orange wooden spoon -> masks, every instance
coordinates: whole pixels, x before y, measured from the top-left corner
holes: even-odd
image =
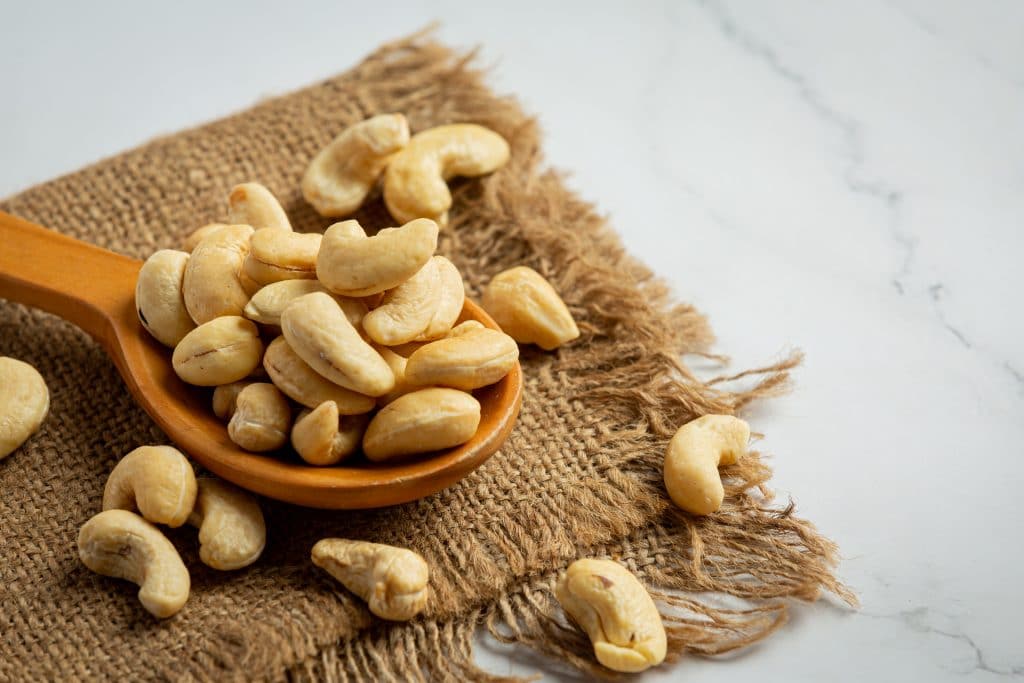
[[[273,498],[310,507],[348,509],[388,506],[425,497],[457,482],[482,463],[499,448],[510,433],[522,403],[522,376],[519,364],[500,382],[473,393],[481,403],[481,423],[475,436],[462,446],[398,464],[372,464],[360,457],[341,466],[321,468],[304,465],[297,457],[283,454],[278,457],[245,452],[229,440],[225,426],[212,414],[209,391],[183,383],[171,369],[170,350],[156,342],[141,326],[134,305],[135,281],[142,262],[75,240],[0,211],[0,297],[48,311],[75,324],[95,338],[111,357],[132,394],[177,446],[214,473],[245,488]],[[497,324],[481,309],[467,299],[460,320],[471,318],[497,330]]]

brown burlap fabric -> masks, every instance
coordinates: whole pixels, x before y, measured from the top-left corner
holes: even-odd
[[[471,297],[500,269],[527,263],[551,279],[579,320],[583,338],[553,354],[524,349],[525,399],[518,425],[502,451],[456,487],[416,503],[370,512],[317,512],[265,501],[269,545],[259,563],[240,572],[218,573],[199,563],[194,529],[168,532],[192,573],[192,596],[181,614],[158,622],[140,608],[133,585],[94,575],[79,563],[75,543],[79,526],[99,510],[105,477],[118,459],[135,446],[167,440],[129,395],[102,350],[79,330],[46,314],[0,301],[0,354],[24,359],[40,369],[51,390],[51,412],[40,433],[0,465],[0,679],[380,679],[489,679],[472,664],[471,635],[481,623],[502,639],[530,645],[599,674],[585,637],[568,625],[551,598],[556,572],[581,555],[614,556],[639,573],[659,599],[669,628],[671,652],[719,653],[760,639],[784,621],[786,598],[815,599],[823,589],[849,597],[833,576],[834,548],[807,523],[767,504],[768,470],[755,453],[725,471],[731,481],[723,511],[705,519],[690,518],[667,505],[659,477],[666,442],[678,425],[705,412],[734,412],[752,399],[780,390],[795,359],[739,377],[701,383],[679,361],[682,354],[703,352],[712,338],[703,318],[689,306],[670,304],[663,286],[630,257],[591,206],[569,193],[556,173],[542,170],[538,127],[511,99],[492,95],[469,60],[421,36],[383,47],[346,74],[223,120],[159,140],[8,199],[1,208],[59,231],[138,258],[179,242],[199,224],[224,218],[226,191],[236,183],[258,179],[280,197],[298,230],[322,230],[328,223],[303,203],[297,185],[308,159],[346,125],[380,112],[402,111],[416,130],[447,122],[474,121],[495,129],[511,141],[511,164],[487,179],[457,183],[451,221],[439,248],[462,269]],[[433,596],[426,615],[406,625],[383,624],[308,560],[312,543],[325,536],[362,538],[415,548],[431,563]],[[360,217],[370,228],[388,223],[377,199]],[[735,393],[722,388],[730,380],[748,381],[748,390]]]

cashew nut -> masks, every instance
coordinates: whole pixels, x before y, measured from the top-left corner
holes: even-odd
[[[396,287],[411,277],[429,261],[437,246],[438,228],[435,222],[428,220],[415,220],[399,227],[380,230],[376,236],[368,237],[355,220],[333,224],[324,233],[317,259],[316,274],[325,287],[336,294],[355,297],[369,296]]]
[[[37,370],[29,364],[9,357],[0,357],[0,461],[16,449],[38,430],[49,409],[49,392],[44,380]]]
[[[534,343],[546,350],[552,350],[578,337],[580,331],[563,301],[548,281],[531,268],[520,266],[502,272],[495,276],[485,289],[482,300],[483,307],[506,332],[519,343]]]
[[[188,333],[175,348],[172,357],[172,364],[179,377],[186,382],[201,386],[215,386],[241,380],[250,374],[259,364],[263,349],[255,323],[237,316],[224,316],[210,320]]]
[[[437,339],[446,335],[452,328],[462,311],[465,298],[465,290],[461,275],[455,265],[449,260],[442,256],[435,256],[431,259],[437,264],[438,278],[437,303],[435,311],[426,329],[417,339],[427,341]]]
[[[228,433],[231,440],[248,451],[261,452],[276,450],[286,443],[291,425],[291,410],[287,401],[277,387],[268,383],[253,383],[241,390],[237,397],[235,411],[228,425]]]
[[[621,672],[639,672],[661,663],[665,658],[667,641],[666,634],[660,615],[648,592],[634,575],[615,561],[595,559],[581,559],[572,563],[556,585],[555,594],[558,601],[569,616],[588,634],[599,662],[610,669]]]
[[[203,563],[217,570],[234,570],[250,565],[258,559],[265,547],[266,531],[264,519],[258,503],[254,496],[226,482],[212,478],[200,478],[198,482],[198,493],[194,510],[187,520],[189,524],[199,528],[200,558]]]
[[[452,338],[471,331],[481,329],[485,329],[485,326],[477,320],[470,319],[464,321],[453,327],[446,333],[440,337],[444,339]],[[413,353],[430,342],[428,341],[415,341],[404,344],[396,345],[389,348],[397,354],[406,358],[410,357]]]
[[[363,452],[370,461],[384,461],[404,456],[450,448],[468,442],[477,431],[480,419],[480,403],[471,395],[461,391],[445,388],[427,388],[405,394],[382,408],[372,419],[363,438]]]
[[[437,261],[431,259],[409,279],[386,293],[380,305],[365,316],[362,322],[364,330],[373,341],[386,346],[401,344],[411,341],[422,334],[430,324],[437,309],[437,294],[439,289]]]
[[[212,223],[203,226],[195,230],[185,237],[182,243],[182,251],[189,253],[193,252],[196,246],[204,239],[214,232],[224,227],[228,227],[228,224],[218,223]]]
[[[270,190],[261,184],[253,182],[236,185],[231,191],[228,198],[229,205],[228,218],[230,223],[248,225],[257,230],[262,229],[273,229],[291,232],[292,228],[286,213]]]
[[[731,415],[705,415],[680,427],[670,441],[665,458],[663,475],[666,488],[671,499],[680,508],[696,515],[710,514],[720,509],[724,496],[724,489],[718,469],[720,465],[734,465],[741,454],[745,453],[750,434],[749,425],[744,421]]]
[[[312,160],[303,177],[301,184],[303,195],[321,216],[342,217],[350,214],[359,208],[371,190],[393,154],[405,146],[409,140],[409,127],[403,114],[381,114],[346,128]]]
[[[337,405],[340,414],[347,415],[361,414],[372,410],[375,404],[374,399],[334,384],[313,370],[292,348],[284,337],[280,336],[268,345],[263,362],[271,381],[288,397],[309,408],[314,408],[327,401],[332,401]]]
[[[397,353],[393,349],[382,346],[375,346],[375,348],[391,369],[395,377],[395,386],[391,391],[377,399],[377,406],[381,407],[391,402],[400,396],[423,387],[412,386],[405,378],[407,358]]]
[[[399,222],[407,222],[416,218],[429,218],[441,224],[445,223],[453,200],[446,181],[457,176],[473,177],[491,173],[506,163],[510,155],[510,148],[505,139],[490,129],[474,124],[451,124],[428,129],[414,135],[406,146],[391,159],[386,169],[384,185],[384,199],[389,212]]]
[[[317,280],[283,280],[262,287],[252,298],[244,309],[245,317],[262,324],[280,326],[280,316],[286,306],[293,300],[303,295],[315,292],[328,292]],[[360,328],[363,316],[367,313],[367,305],[362,300],[332,295],[339,304],[347,317],[354,327]]]
[[[158,618],[167,618],[178,612],[188,599],[190,587],[189,574],[174,546],[156,527],[132,512],[114,509],[103,511],[90,519],[81,528],[78,539],[79,557],[85,566],[99,574],[128,580],[140,586],[138,597],[144,608]]]
[[[409,384],[422,386],[439,385],[468,391],[495,383],[511,371],[517,360],[519,351],[516,342],[506,334],[489,328],[469,330],[455,336],[428,343],[409,356],[403,377]]]
[[[381,396],[394,388],[394,376],[387,364],[350,323],[335,300],[327,294],[317,292],[297,298],[286,307],[281,316],[281,326],[284,337],[295,352],[313,369],[331,382],[368,396]]]
[[[195,503],[197,491],[196,480],[192,466],[181,452],[171,446],[144,446],[135,449],[122,458],[109,475],[104,490],[102,505],[103,510],[118,509],[137,511],[148,521],[173,527],[178,527],[185,523]]]
[[[193,320],[200,325],[220,316],[240,315],[250,297],[241,281],[239,274],[249,248],[249,241],[253,231],[248,225],[230,225],[211,231],[194,249],[186,267],[182,287],[183,297],[188,311]]]
[[[368,414],[340,417],[337,405],[332,401],[327,401],[311,411],[306,410],[297,418],[292,429],[291,440],[292,445],[305,462],[314,465],[331,465],[336,464],[355,452],[360,443],[369,420]]]
[[[323,569],[366,602],[371,612],[382,619],[402,621],[411,619],[423,610],[428,599],[429,566],[420,555],[410,550],[382,544],[334,538],[327,538],[315,543],[311,553],[313,563]]]
[[[214,414],[219,418],[226,421],[230,420],[234,414],[236,407],[237,396],[245,387],[253,383],[251,380],[241,380],[231,383],[217,386],[214,390],[212,400],[212,406]]]
[[[137,314],[145,329],[162,344],[172,348],[196,325],[188,313],[182,292],[182,285],[189,256],[186,252],[165,249],[157,251],[146,260],[139,272],[136,285],[135,296]]]
[[[245,273],[256,282],[263,285],[284,280],[316,278],[316,261],[322,238],[319,233],[299,233],[270,228],[264,228],[253,233],[250,242],[250,250],[244,262]]]

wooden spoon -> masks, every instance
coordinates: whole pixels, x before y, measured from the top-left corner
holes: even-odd
[[[399,464],[371,464],[361,458],[341,466],[322,468],[305,465],[293,455],[268,456],[241,451],[228,437],[226,428],[212,413],[210,391],[184,384],[171,369],[170,350],[154,340],[139,323],[134,304],[135,283],[141,262],[56,233],[0,211],[0,297],[38,308],[66,319],[93,336],[109,354],[134,397],[177,446],[214,473],[245,488],[273,498],[310,507],[337,509],[367,508],[398,504],[425,497],[457,482],[482,463],[499,448],[510,433],[521,406],[522,376],[519,364],[499,383],[473,393],[481,403],[481,422],[475,437],[462,446]],[[484,311],[467,299],[460,320],[471,318],[497,330],[497,325]]]

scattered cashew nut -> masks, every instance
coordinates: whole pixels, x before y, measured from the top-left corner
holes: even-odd
[[[200,558],[203,563],[217,570],[235,570],[250,565],[258,559],[264,549],[266,541],[266,531],[265,522],[257,500],[254,496],[231,484],[214,478],[200,478],[198,482],[198,493],[194,509],[188,519],[189,524],[199,528]]]
[[[569,616],[588,634],[599,662],[610,669],[621,672],[639,672],[661,663],[665,659],[667,644],[666,633],[659,613],[648,592],[634,575],[615,561],[595,559],[581,559],[572,563],[556,585],[555,594],[558,601]]]
[[[45,381],[37,370],[28,363],[9,357],[0,357],[0,460],[2,460],[21,445],[38,430],[49,410],[49,393]]]
[[[253,233],[250,240],[250,250],[244,262],[245,273],[258,284],[264,285],[285,280],[316,278],[316,261],[322,238],[319,233],[300,233],[270,228],[264,228]]]
[[[363,438],[363,452],[369,460],[377,462],[414,454],[439,450],[460,445],[470,440],[476,432],[480,422],[480,404],[473,396],[465,392],[447,388],[427,388],[412,392],[399,397],[382,408],[372,419]]]
[[[137,511],[150,522],[177,528],[186,522],[196,500],[197,490],[196,480],[192,466],[181,452],[171,446],[143,446],[133,450],[121,459],[111,472],[105,484],[102,505],[103,510],[117,509]]]
[[[144,608],[158,618],[167,618],[177,613],[187,601],[190,589],[189,574],[174,546],[156,527],[134,513],[125,510],[111,509],[99,513],[86,522],[81,529],[78,538],[78,550],[80,559],[89,569],[102,575],[126,579],[140,586],[138,597]]]
[[[455,336],[428,343],[411,354],[405,368],[404,378],[409,384],[422,386],[439,385],[468,391],[495,383],[511,371],[518,359],[519,350],[515,340],[505,333],[487,328],[469,330]]]
[[[428,129],[412,136],[408,144],[391,159],[385,172],[384,189],[385,204],[393,217],[403,223],[418,218],[429,218],[441,224],[446,222],[452,199],[447,183],[449,179],[458,176],[474,177],[491,173],[505,164],[511,155],[507,141],[494,131],[476,124],[451,124]]]
[[[228,218],[230,223],[248,225],[257,230],[264,229],[273,229],[290,232],[292,228],[287,215],[277,199],[269,189],[259,183],[251,182],[237,185],[230,192],[228,198],[229,207]]]
[[[249,248],[249,241],[254,229],[246,225],[230,225],[213,230],[198,243],[188,261],[182,284],[182,292],[186,307],[193,320],[200,325],[220,316],[240,315],[250,297],[240,278],[240,272]]]
[[[392,155],[408,143],[410,135],[407,121],[402,114],[382,114],[357,123],[347,128],[313,158],[303,177],[301,187],[304,197],[321,216],[342,217],[350,214],[360,207],[383,171]]]
[[[696,515],[709,515],[720,508],[724,498],[724,489],[718,469],[720,465],[734,465],[741,454],[745,453],[750,434],[749,425],[744,421],[731,415],[705,415],[690,422],[679,428],[669,443],[664,463],[664,482],[670,498],[680,508]]]
[[[429,567],[420,555],[410,550],[382,544],[334,538],[328,538],[315,543],[311,553],[313,563],[323,569],[366,602],[371,612],[382,619],[402,621],[411,619],[422,611],[428,600]]]
[[[502,272],[494,277],[485,289],[482,299],[482,306],[508,335],[520,343],[534,343],[546,350],[552,350],[580,336],[579,329],[564,302],[548,281],[531,268],[520,266]]]
[[[246,377],[259,365],[263,349],[255,323],[238,316],[224,316],[210,320],[188,333],[175,348],[172,357],[173,368],[181,379],[191,384],[202,386],[215,386],[240,380]]]
[[[189,315],[182,292],[183,281],[189,255],[181,251],[164,249],[156,252],[147,259],[139,271],[135,293],[136,310],[140,321],[148,332],[161,343],[172,348],[190,331],[197,325]]]
[[[286,444],[291,426],[291,409],[283,394],[271,383],[254,383],[243,388],[237,396],[235,410],[228,425],[228,433],[231,440],[244,449],[255,452],[262,452],[275,450]]]
[[[291,442],[296,451],[305,462],[314,465],[333,465],[353,454],[359,446],[369,420],[369,415],[340,416],[337,405],[332,401],[327,401],[311,411],[306,410],[297,418],[291,432]]]

